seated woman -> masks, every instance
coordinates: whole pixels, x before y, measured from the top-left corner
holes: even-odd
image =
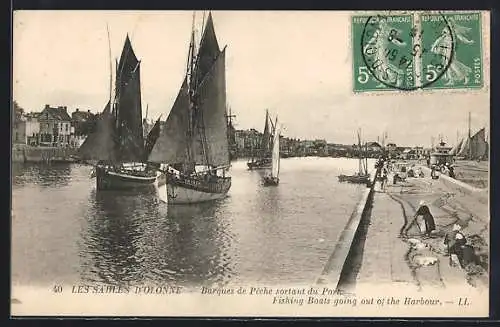
[[[416,212],[414,216],[415,221],[418,217],[422,217],[423,223],[420,227],[421,231],[427,236],[431,236],[430,235],[436,228],[434,218],[430,211],[429,207],[426,205],[425,201],[421,200],[419,204],[419,207]]]
[[[446,234],[444,239],[444,243],[447,247],[448,251],[448,255],[453,256],[451,255],[456,255],[462,268],[471,260],[464,260],[464,257],[471,258],[470,252],[468,248],[466,249],[467,240],[465,236],[461,231],[461,226],[458,224],[454,224],[452,230]],[[450,266],[453,261],[450,257]]]

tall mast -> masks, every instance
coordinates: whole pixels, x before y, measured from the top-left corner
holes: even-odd
[[[206,11],[203,11],[202,22],[202,27],[205,25],[205,21]],[[202,34],[200,38],[200,41],[203,36],[203,29],[201,32]]]
[[[360,137],[360,130],[359,128],[357,134],[358,140],[359,154],[358,171],[360,175],[362,171],[362,147]]]
[[[186,78],[188,90],[188,95],[190,104],[190,108],[192,111],[192,101],[194,82],[194,68],[195,36],[195,21],[196,13],[197,12],[193,11],[192,20],[192,26],[190,43],[188,53],[186,72]],[[187,162],[192,164],[193,158],[193,152],[191,144],[194,136],[192,114],[189,114],[188,117],[188,130],[187,128],[189,142],[188,142],[186,151],[187,157]]]
[[[111,49],[110,36],[109,27],[107,23],[106,25],[108,41],[109,60],[109,72],[110,76],[109,77],[109,99],[110,105],[111,107],[112,95],[112,88],[113,90],[112,81],[112,56]]]
[[[192,25],[191,38],[188,53],[186,72],[186,75],[189,76],[188,85],[191,86],[193,78],[194,67],[195,45],[195,21],[196,13],[197,12],[193,11],[192,20]]]
[[[471,160],[472,156],[472,152],[471,135],[471,112],[469,112],[468,115],[468,133],[469,147],[468,151],[469,153],[469,160]]]
[[[280,176],[279,175],[280,165],[280,151],[279,147],[280,141],[280,132],[278,129],[278,116],[276,116],[275,125],[275,131],[276,137],[278,144],[278,152],[277,173],[276,177]],[[274,147],[274,144],[273,145]]]

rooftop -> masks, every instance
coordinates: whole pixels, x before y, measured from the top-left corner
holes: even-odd
[[[50,115],[57,120],[67,121],[71,121],[71,117],[69,115],[67,111],[67,107],[66,106],[52,107],[50,105],[46,104],[44,109],[43,109],[42,113],[46,113]]]

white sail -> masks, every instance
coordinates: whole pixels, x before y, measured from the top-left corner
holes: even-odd
[[[279,173],[280,157],[280,146],[279,142],[280,138],[280,131],[278,126],[276,122],[275,132],[274,135],[272,153],[272,162],[271,173],[271,177],[276,178],[278,178]]]

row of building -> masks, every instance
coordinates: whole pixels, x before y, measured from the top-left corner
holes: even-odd
[[[50,105],[46,105],[41,112],[33,112],[27,113],[14,102],[13,105],[13,120],[12,141],[16,144],[25,144],[33,146],[79,146],[95,125],[96,115],[90,112],[90,110],[84,111],[77,109],[70,115],[66,106],[51,107]]]
[[[13,143],[35,146],[78,147],[93,130],[99,115],[88,111],[77,109],[70,114],[66,106],[53,107],[46,104],[41,112],[26,113],[14,101],[13,106],[13,132],[12,137]],[[357,144],[349,145],[330,143],[323,139],[309,140],[303,140],[281,136],[280,143],[280,151],[284,157],[303,156],[359,157],[362,152],[365,157],[378,157],[384,150],[388,152],[390,156],[405,159],[420,158],[428,154],[429,150],[422,147],[399,147],[393,143],[389,143],[384,147],[377,142],[367,142],[360,148]],[[235,130],[231,123],[229,123],[229,137],[232,154],[236,157],[250,157],[258,152],[263,134],[255,129],[243,130]],[[144,119],[144,133],[148,133],[154,122]]]
[[[367,142],[361,146],[354,144],[350,145],[330,143],[323,139],[309,140],[303,140],[281,136],[280,141],[280,151],[283,157],[306,156],[357,157],[361,155],[373,158],[379,157],[384,152],[393,158],[408,159],[418,159],[429,155],[431,149],[426,149],[422,146],[404,147],[398,146],[394,143],[388,143],[385,147],[378,142]],[[235,130],[234,140],[237,157],[248,157],[259,152],[262,135],[263,134],[253,128],[248,130]]]

